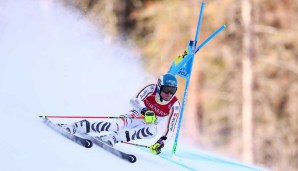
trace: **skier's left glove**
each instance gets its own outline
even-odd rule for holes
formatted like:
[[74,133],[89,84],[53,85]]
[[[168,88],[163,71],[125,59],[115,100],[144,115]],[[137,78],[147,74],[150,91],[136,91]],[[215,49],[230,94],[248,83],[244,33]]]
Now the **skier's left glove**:
[[155,144],[150,146],[150,152],[152,152],[152,153],[157,155],[161,153],[161,150],[164,146],[164,142],[162,142],[168,138],[164,136],[162,136]]
[[142,115],[144,115],[144,121],[148,124],[154,124],[156,122],[157,118],[154,112],[153,111],[146,108],[143,108],[141,112]]

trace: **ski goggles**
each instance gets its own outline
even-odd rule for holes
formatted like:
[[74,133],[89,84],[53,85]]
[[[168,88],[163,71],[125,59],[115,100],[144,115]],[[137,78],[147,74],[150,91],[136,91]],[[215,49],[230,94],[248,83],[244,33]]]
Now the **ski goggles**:
[[167,86],[163,86],[160,88],[162,89],[160,90],[166,94],[170,93],[170,94],[174,95],[176,93],[177,89],[176,87]]

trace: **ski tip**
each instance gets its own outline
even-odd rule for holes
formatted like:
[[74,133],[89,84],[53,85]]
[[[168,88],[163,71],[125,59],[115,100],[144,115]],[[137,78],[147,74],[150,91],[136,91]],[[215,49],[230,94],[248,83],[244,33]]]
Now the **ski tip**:
[[130,154],[128,157],[128,161],[131,163],[135,163],[137,159],[135,156]]
[[46,118],[48,116],[44,115],[41,115],[38,117],[42,118]]
[[81,143],[87,148],[90,148],[94,145],[93,144],[91,140],[85,139],[84,142]]

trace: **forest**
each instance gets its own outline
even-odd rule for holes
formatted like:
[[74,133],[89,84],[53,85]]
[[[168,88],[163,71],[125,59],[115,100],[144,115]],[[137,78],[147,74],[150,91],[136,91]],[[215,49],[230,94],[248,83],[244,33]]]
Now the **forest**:
[[[298,0],[206,0],[199,41],[203,40],[224,24],[228,27],[217,36],[197,54],[195,58],[183,122],[182,134],[193,138],[194,143],[202,148],[252,164],[266,167],[276,171],[291,171],[298,170],[298,33]],[[171,63],[176,56],[183,54],[189,40],[194,37],[200,8],[202,1],[194,0],[62,0],[63,4],[68,7],[79,11],[97,26],[113,37],[111,41],[119,39],[128,40],[133,42],[135,50],[140,52],[144,62],[145,70],[157,77],[167,71]],[[182,97],[183,88],[178,94]]]

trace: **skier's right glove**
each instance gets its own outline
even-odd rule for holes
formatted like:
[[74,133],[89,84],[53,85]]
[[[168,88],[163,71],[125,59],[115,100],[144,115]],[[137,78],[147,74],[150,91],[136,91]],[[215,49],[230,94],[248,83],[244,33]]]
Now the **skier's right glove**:
[[164,136],[163,136],[153,145],[151,145],[149,149],[150,149],[150,153],[151,151],[152,153],[157,155],[161,153],[161,148],[165,147],[164,146],[164,142],[162,142],[168,138]]
[[157,118],[155,114],[152,110],[150,110],[147,108],[143,108],[141,112],[142,115],[144,115],[144,119],[145,123],[150,124],[154,124],[156,122]]

